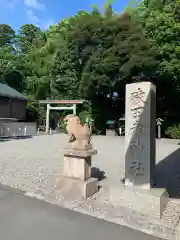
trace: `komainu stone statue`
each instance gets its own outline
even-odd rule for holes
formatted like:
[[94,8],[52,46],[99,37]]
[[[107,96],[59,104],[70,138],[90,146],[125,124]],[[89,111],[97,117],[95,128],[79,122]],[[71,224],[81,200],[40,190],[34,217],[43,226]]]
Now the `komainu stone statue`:
[[86,123],[83,125],[81,124],[80,119],[78,116],[74,115],[68,115],[64,118],[64,122],[66,125],[66,129],[69,137],[68,141],[68,145],[67,148],[75,149],[80,150],[87,150],[92,149],[92,145],[90,143],[90,139],[91,133],[87,123]]

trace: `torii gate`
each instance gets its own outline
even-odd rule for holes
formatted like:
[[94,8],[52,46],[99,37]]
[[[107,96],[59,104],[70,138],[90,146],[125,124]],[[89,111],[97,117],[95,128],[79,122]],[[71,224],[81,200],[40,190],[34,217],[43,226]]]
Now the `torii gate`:
[[[45,104],[47,105],[46,112],[46,132],[48,135],[49,131],[49,116],[50,110],[72,110],[74,115],[76,114],[76,110],[77,104],[83,104],[84,100],[40,100],[39,103],[41,104]],[[56,106],[58,107],[52,107],[51,104],[69,104],[73,105],[71,107],[67,107],[63,106],[62,107]]]

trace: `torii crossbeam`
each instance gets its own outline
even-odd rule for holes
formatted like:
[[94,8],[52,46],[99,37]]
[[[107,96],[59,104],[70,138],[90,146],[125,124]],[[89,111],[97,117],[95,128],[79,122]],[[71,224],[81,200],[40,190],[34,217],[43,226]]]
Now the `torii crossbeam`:
[[[49,116],[50,110],[72,110],[74,115],[76,114],[76,110],[77,104],[83,104],[84,100],[39,100],[40,105],[41,104],[45,104],[47,105],[46,112],[46,132],[48,135],[49,131]],[[52,107],[51,104],[58,104],[56,105],[63,104],[69,104],[73,105],[71,107],[63,106]]]

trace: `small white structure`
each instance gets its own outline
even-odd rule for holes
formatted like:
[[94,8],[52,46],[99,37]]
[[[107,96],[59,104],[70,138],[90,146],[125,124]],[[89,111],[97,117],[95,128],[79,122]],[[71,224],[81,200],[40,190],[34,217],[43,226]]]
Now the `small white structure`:
[[[121,136],[125,133],[125,129],[124,129],[121,127],[119,127],[119,135]],[[123,120],[125,126],[125,117],[121,117],[123,118],[119,118],[119,123],[121,121],[122,122]]]
[[[60,110],[58,111],[65,110],[69,110],[73,111],[74,116],[76,114],[76,110],[77,104],[81,104],[85,101],[83,100],[40,100],[39,103],[41,104],[45,104],[47,105],[46,112],[46,134],[50,133],[49,132],[49,116],[50,110]],[[60,105],[58,104],[62,104],[66,105],[64,104],[73,105],[69,107],[70,106],[62,106],[52,107],[51,104],[55,104]]]
[[34,122],[21,122],[15,121],[8,119],[0,119],[0,137],[12,137],[29,136],[35,136],[36,134],[36,123]]

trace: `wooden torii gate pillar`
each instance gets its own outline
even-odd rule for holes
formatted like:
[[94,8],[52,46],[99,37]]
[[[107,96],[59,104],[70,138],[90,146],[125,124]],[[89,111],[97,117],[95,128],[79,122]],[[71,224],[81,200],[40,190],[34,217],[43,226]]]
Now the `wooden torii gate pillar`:
[[[41,104],[45,104],[47,105],[46,112],[46,134],[50,133],[49,132],[49,118],[50,110],[72,110],[74,115],[76,114],[76,110],[77,104],[83,104],[84,100],[40,100],[39,103]],[[71,107],[63,106],[52,107],[51,104],[58,104],[56,105],[63,104],[69,104],[73,105]]]

